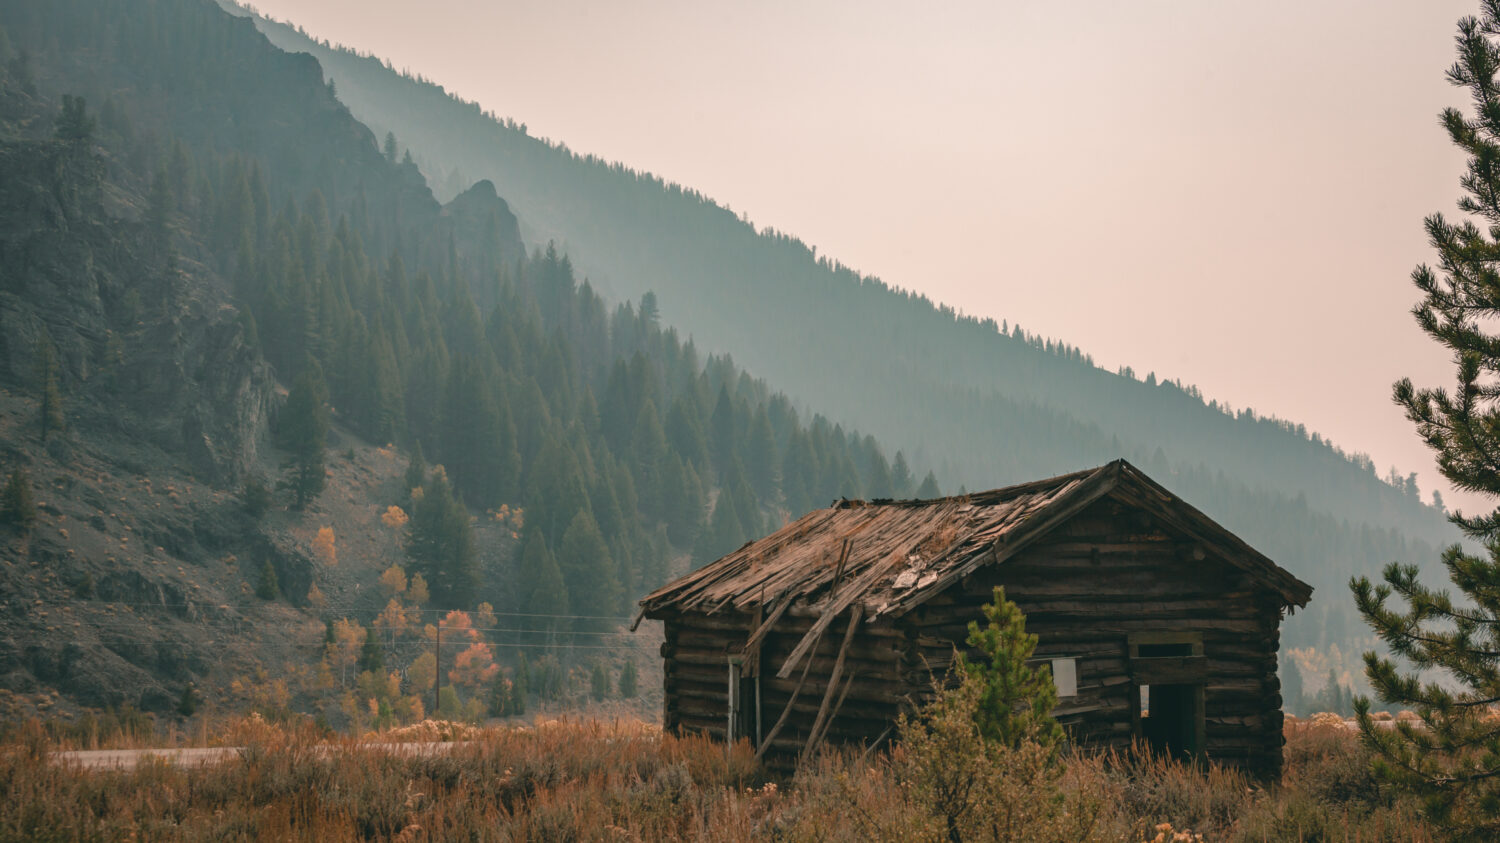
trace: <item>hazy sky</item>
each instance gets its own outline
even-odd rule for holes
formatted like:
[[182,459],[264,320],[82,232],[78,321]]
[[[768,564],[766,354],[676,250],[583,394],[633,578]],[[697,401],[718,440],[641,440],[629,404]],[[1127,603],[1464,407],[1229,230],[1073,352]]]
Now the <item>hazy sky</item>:
[[1223,0],[897,3],[885,2],[490,2],[466,0],[258,0],[262,13],[302,25],[313,35],[382,55],[554,140],[695,187],[757,223],[790,232],[847,264],[976,314],[989,315],[1080,346],[1109,369],[1124,365],[1197,384],[1210,397],[1300,421],[1388,467],[1421,473],[1424,496],[1439,483],[1429,455],[1389,397],[1391,382],[1404,374],[1430,386],[1453,380],[1449,357],[1415,328],[1408,312],[1417,297],[1408,273],[1431,255],[1420,225],[1424,214],[1453,210],[1462,160],[1436,124],[1439,110],[1468,100],[1446,82],[1457,18],[1477,10],[1476,0]]

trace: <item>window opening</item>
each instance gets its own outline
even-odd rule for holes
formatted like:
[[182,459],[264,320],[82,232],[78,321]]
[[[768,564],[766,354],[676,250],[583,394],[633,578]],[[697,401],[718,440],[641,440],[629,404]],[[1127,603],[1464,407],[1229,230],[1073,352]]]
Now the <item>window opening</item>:
[[1173,631],[1157,631],[1131,634],[1128,640],[1130,669],[1137,690],[1132,699],[1137,736],[1156,752],[1170,758],[1189,759],[1202,754],[1205,731],[1204,689],[1207,677],[1202,636],[1199,632]]
[[1077,682],[1076,660],[1072,658],[1058,658],[1051,660],[1051,673],[1059,698],[1067,698],[1076,696],[1078,691]]
[[1193,651],[1194,646],[1192,642],[1182,642],[1178,643],[1142,643],[1137,645],[1138,657],[1143,658],[1179,657],[1195,655]]

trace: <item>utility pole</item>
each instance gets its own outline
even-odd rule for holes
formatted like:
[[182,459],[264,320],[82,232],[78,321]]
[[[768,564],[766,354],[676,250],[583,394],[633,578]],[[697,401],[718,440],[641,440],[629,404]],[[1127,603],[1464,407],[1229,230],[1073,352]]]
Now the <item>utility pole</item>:
[[435,666],[433,714],[435,717],[440,707],[440,694],[441,676],[440,663],[441,641],[441,626],[442,622],[440,618],[436,626],[435,647]]

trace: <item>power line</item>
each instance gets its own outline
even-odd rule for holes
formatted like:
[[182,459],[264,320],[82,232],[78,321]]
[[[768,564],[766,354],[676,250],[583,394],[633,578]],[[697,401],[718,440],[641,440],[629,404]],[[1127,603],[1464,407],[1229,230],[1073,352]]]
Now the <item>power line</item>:
[[[267,603],[251,604],[229,604],[211,601],[171,603],[157,602],[135,602],[104,600],[93,600],[76,601],[62,605],[82,606],[99,605],[162,608],[196,608],[201,609],[240,610],[264,608]],[[613,616],[504,612],[491,610],[490,614],[500,617],[517,617],[586,620],[602,620],[627,622],[633,620],[633,616]],[[454,611],[460,611],[466,614],[477,614],[477,610],[457,610],[405,607],[403,611],[424,614],[445,615]]]
[[[449,633],[460,633],[471,632],[550,636],[614,637],[646,640],[650,635],[626,631],[555,630],[502,627],[449,626],[443,625],[442,630]],[[66,632],[88,628],[104,631],[123,628],[160,629],[163,622],[131,617],[110,617],[106,618],[89,618],[82,620],[62,620],[54,625],[56,632]],[[263,630],[263,625],[254,624],[242,619],[201,618],[197,619],[179,619],[183,622],[221,631],[254,631]],[[374,630],[380,635],[391,628],[372,624],[360,628]],[[306,624],[316,624],[316,619],[307,619]],[[575,646],[568,644],[557,644],[562,647]],[[512,646],[509,644],[496,644],[496,646]]]

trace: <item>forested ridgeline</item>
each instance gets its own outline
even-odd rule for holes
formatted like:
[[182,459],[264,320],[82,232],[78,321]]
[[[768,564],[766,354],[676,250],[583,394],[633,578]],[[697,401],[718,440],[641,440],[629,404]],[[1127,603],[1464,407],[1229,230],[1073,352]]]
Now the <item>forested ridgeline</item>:
[[[568,243],[573,257],[605,290],[631,299],[652,288],[663,296],[663,320],[728,352],[800,400],[810,400],[835,418],[855,419],[881,438],[942,466],[950,483],[983,489],[1101,462],[1086,430],[1092,425],[1122,445],[1109,455],[1162,449],[1173,468],[1206,464],[1255,489],[1306,497],[1313,507],[1337,517],[1392,527],[1433,540],[1452,536],[1439,514],[1420,504],[1414,484],[1385,482],[1365,456],[1346,454],[1304,427],[1244,410],[1230,411],[1180,383],[1100,370],[1078,347],[1028,334],[1015,325],[970,317],[831,260],[789,234],[757,227],[692,189],[528,135],[527,126],[449,94],[436,84],[397,72],[380,59],[314,40],[287,25],[255,18],[274,43],[318,56],[356,116],[380,132],[393,131],[445,191],[461,190],[469,177],[491,178],[536,233]],[[1046,279],[1006,279],[1001,268],[999,283],[1052,283]]]
[[[237,341],[264,359],[292,395],[277,407],[276,441],[294,456],[325,401],[332,420],[376,443],[393,442],[446,473],[413,472],[413,518],[425,509],[487,511],[519,506],[526,512],[516,604],[543,613],[614,616],[666,576],[669,560],[689,552],[698,560],[710,559],[781,523],[783,516],[844,496],[937,494],[933,477],[920,490],[903,455],[888,459],[875,440],[816,417],[805,423],[787,399],[722,356],[706,356],[660,323],[655,295],[612,307],[576,276],[567,256],[549,246],[524,253],[514,216],[485,181],[440,207],[414,167],[348,115],[309,57],[284,53],[206,0],[65,0],[47,4],[5,2],[5,145],[84,163],[77,183],[98,196],[91,222],[150,246],[140,274],[158,278],[145,301],[134,277],[111,278],[107,295],[136,309],[114,327],[146,346],[183,302],[229,290]],[[18,271],[6,282],[13,306],[42,326],[40,345],[67,348],[57,386],[68,408],[118,399],[90,373],[113,355],[127,372],[136,358],[121,354],[113,329],[84,332],[46,307],[54,274],[18,246]],[[436,514],[434,532],[412,543],[436,605],[470,607],[478,575],[466,517]],[[5,380],[20,389],[38,390],[31,346],[8,356]],[[318,493],[320,470],[288,477],[299,504]],[[243,462],[212,466],[225,482],[238,481]],[[68,131],[58,114],[65,95],[78,126]]]

